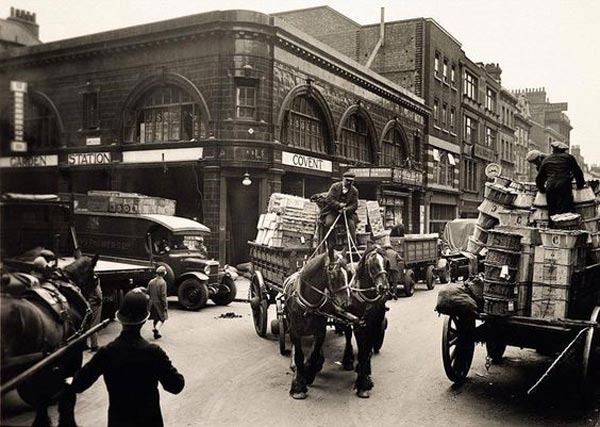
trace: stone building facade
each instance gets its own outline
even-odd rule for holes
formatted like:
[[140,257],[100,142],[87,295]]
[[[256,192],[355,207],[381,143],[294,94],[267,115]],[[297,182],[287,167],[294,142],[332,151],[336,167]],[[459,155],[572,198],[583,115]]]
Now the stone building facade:
[[[213,236],[207,241],[210,254],[224,262],[236,263],[248,260],[247,242],[255,237],[258,215],[266,210],[269,194],[280,191],[305,196],[324,191],[350,167],[358,172],[357,182],[364,197],[382,199],[405,224],[410,232],[419,232],[425,201],[424,172],[420,164],[424,156],[429,110],[420,97],[277,18],[252,11],[221,11],[200,14],[8,51],[0,53],[0,174],[2,191],[83,193],[89,190],[116,190],[176,199],[178,215],[197,219],[211,228]],[[21,129],[27,152],[14,151],[13,141]],[[21,111],[16,112],[17,89],[24,98]],[[250,175],[251,185],[241,183],[243,175]]]

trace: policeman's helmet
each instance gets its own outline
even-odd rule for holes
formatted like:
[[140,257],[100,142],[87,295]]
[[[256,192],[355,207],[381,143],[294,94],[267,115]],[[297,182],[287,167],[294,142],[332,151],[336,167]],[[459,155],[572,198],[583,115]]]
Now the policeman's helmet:
[[120,323],[124,325],[140,325],[146,322],[149,316],[149,297],[144,288],[138,287],[128,292],[124,297],[116,316]]

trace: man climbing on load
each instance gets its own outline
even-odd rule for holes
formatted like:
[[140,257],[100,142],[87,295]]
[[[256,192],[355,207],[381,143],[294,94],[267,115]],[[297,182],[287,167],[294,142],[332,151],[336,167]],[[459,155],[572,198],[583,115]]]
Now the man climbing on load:
[[535,150],[530,150],[526,155],[526,161],[532,164],[536,167],[536,171],[539,173],[542,164],[546,157],[549,155],[538,150],[534,149]]
[[[358,207],[358,190],[353,184],[356,175],[349,170],[343,174],[343,181],[332,184],[326,197],[324,205],[321,211],[321,216],[325,229],[325,233],[327,233],[340,213],[342,214],[338,220],[338,224],[341,224],[344,230],[346,226],[345,214],[347,219],[348,231],[354,243],[356,244],[356,225],[358,218],[356,211]],[[334,230],[329,235],[327,243],[329,253],[331,258],[333,253],[332,251],[336,244],[336,236]]]
[[554,152],[543,161],[536,179],[536,183],[539,191],[546,194],[549,216],[571,212],[575,212],[574,201],[572,191],[572,179],[575,178],[577,187],[579,189],[583,188],[585,184],[584,176],[575,158],[568,153],[568,145],[559,141],[555,141],[550,144]]

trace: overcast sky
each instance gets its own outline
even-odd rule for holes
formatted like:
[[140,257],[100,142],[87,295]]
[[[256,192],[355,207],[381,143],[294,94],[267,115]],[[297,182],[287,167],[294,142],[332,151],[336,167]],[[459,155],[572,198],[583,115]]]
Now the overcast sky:
[[475,62],[498,62],[503,70],[502,84],[507,88],[545,87],[551,102],[569,102],[568,114],[572,123],[571,143],[581,145],[587,164],[600,163],[600,145],[596,141],[600,112],[597,102],[600,98],[600,53],[596,50],[600,39],[600,0],[402,0],[378,2],[367,0],[336,0],[327,2],[307,0],[195,0],[5,0],[0,14],[8,17],[10,6],[36,12],[42,41],[46,42],[214,10],[247,9],[268,13],[317,6],[326,4],[361,24],[379,23],[380,7],[385,7],[386,20],[397,20],[418,17],[432,17],[461,42],[468,57]]

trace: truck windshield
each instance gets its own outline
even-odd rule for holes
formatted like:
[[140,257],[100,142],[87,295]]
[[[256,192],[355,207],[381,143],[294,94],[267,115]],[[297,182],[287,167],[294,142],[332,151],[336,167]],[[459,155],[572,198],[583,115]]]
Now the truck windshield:
[[160,238],[154,242],[156,252],[161,253],[167,252],[171,250],[181,250],[198,251],[206,257],[206,248],[204,244],[204,237],[197,235],[173,235],[168,238]]

